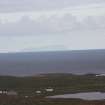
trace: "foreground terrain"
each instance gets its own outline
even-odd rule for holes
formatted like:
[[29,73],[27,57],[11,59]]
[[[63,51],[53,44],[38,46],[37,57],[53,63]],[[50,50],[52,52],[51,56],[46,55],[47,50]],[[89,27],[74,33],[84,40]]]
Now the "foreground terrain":
[[104,100],[102,101],[87,101],[75,99],[48,99],[36,97],[25,98],[23,97],[16,97],[10,96],[12,97],[3,96],[1,97],[0,98],[0,105],[105,105],[105,101]]
[[[9,95],[2,93],[0,93],[0,105],[105,105],[105,100],[99,101],[89,101],[77,99],[49,99],[44,97],[54,95],[61,94],[65,94],[81,92],[91,92],[96,91],[105,92],[105,77],[103,76],[96,76],[96,74],[77,75],[67,74],[44,74],[42,75],[38,75],[31,77],[22,77],[4,76],[0,76],[0,92],[3,91],[11,91],[11,93],[9,93]],[[46,89],[50,89],[49,88],[54,90],[52,91],[46,91]],[[16,94],[12,93],[14,92],[18,93]]]

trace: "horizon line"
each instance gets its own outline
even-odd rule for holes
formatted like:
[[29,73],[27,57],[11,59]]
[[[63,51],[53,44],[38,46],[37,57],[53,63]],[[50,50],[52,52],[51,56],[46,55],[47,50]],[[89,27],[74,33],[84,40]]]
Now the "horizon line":
[[0,52],[0,54],[11,54],[14,53],[12,54],[19,53],[38,53],[51,52],[59,52],[72,51],[88,51],[101,50],[105,50],[105,48],[97,48],[93,49],[89,48],[91,49],[79,49],[65,50],[49,50],[35,51],[14,51],[4,52]]

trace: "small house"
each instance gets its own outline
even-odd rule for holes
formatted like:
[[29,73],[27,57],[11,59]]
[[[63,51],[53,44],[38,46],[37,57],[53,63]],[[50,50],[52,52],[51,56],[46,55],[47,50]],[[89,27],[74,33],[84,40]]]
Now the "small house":
[[30,96],[25,96],[25,98],[28,98]]
[[46,90],[46,92],[53,92],[55,90],[53,88],[49,88],[44,90]]
[[0,94],[2,94],[2,91],[0,91]]
[[7,91],[5,90],[6,91],[2,91],[2,94],[7,94]]
[[0,94],[2,95],[6,95],[7,93],[7,91],[5,90],[0,90]]
[[41,94],[43,92],[39,91],[36,91],[36,94]]

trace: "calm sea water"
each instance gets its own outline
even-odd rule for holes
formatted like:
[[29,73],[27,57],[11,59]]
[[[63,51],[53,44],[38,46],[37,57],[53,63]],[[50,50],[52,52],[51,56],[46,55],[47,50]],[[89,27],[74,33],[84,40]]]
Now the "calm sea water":
[[105,50],[86,50],[82,51],[67,51],[49,52],[45,52],[27,53],[16,53],[0,54],[0,75],[16,75],[16,76],[32,75],[42,73],[105,73]]
[[52,96],[47,97],[49,98],[73,98],[87,100],[104,100],[105,98],[105,93],[95,92],[86,92],[88,93],[83,93],[69,94],[60,95]]

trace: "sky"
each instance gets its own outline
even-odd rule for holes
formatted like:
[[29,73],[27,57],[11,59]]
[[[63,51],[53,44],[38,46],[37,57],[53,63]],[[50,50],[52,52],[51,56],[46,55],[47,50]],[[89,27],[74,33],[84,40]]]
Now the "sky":
[[101,49],[105,49],[105,0],[0,0],[0,53],[18,52],[22,52],[43,51],[49,51],[68,50],[74,50]]

